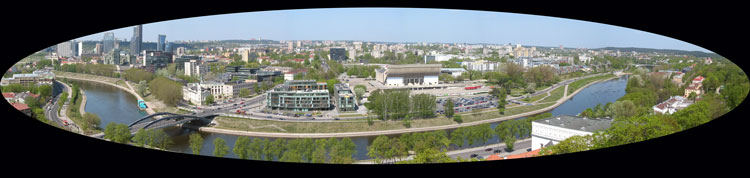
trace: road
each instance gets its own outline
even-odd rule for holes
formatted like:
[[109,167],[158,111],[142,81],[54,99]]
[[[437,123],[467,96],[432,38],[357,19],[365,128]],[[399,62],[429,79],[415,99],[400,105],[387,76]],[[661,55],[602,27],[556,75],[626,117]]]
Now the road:
[[[510,155],[514,155],[530,151],[531,145],[531,140],[532,139],[528,138],[523,140],[519,140],[514,143],[514,148],[511,152],[507,152],[505,143],[501,143],[469,148],[457,150],[449,151],[445,153],[452,159],[457,159],[459,156],[463,159],[470,159],[472,154],[476,154],[479,156],[476,158],[485,158],[493,154],[495,154],[494,151],[499,149],[503,151],[498,155],[502,157]],[[412,155],[402,159],[392,160],[383,162],[382,164],[392,164],[398,161],[402,161],[409,160],[413,159],[414,155]],[[374,164],[373,160],[363,160],[362,161],[358,161],[354,164]],[[492,151],[486,151],[487,148],[492,148]]]
[[[514,148],[511,152],[507,152],[506,148],[508,147],[503,143],[496,144],[477,147],[449,152],[448,156],[449,156],[453,159],[457,159],[457,157],[462,157],[460,158],[466,159],[471,158],[471,154],[477,154],[479,157],[484,158],[493,154],[495,150],[502,150],[500,157],[509,155],[513,155],[529,151],[531,147],[531,139],[526,139],[517,142],[514,144]],[[487,151],[485,150],[492,147],[492,151]]]

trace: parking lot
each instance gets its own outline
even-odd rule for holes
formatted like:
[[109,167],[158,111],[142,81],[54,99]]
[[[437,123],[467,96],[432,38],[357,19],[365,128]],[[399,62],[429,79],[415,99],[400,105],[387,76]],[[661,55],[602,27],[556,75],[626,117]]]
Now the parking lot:
[[[475,109],[482,109],[493,108],[497,107],[497,98],[491,95],[483,95],[485,96],[467,97],[462,97],[452,98],[454,105],[454,113],[465,112],[469,112]],[[448,99],[437,99],[436,101],[437,107],[436,112],[440,114],[444,113],[444,106]]]

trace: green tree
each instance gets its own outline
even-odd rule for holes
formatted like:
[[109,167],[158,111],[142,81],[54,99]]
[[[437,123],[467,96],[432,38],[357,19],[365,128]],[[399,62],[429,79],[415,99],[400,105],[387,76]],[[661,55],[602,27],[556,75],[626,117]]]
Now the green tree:
[[454,115],[453,118],[453,120],[459,124],[461,124],[463,121],[461,115]]
[[[135,134],[133,137],[133,141],[137,146],[142,147],[147,144],[147,140],[148,134],[143,128],[140,128]],[[109,126],[109,125],[110,124],[106,125]],[[106,137],[106,134],[105,135]]]
[[115,136],[115,132],[116,126],[117,124],[113,122],[109,122],[105,127],[104,134],[103,138],[107,139],[111,141],[114,141]]
[[241,97],[245,97],[249,96],[251,91],[249,89],[245,88],[241,89],[240,88],[240,92],[239,95]]
[[237,138],[237,139],[232,150],[234,154],[238,156],[238,158],[243,159],[248,159],[249,157],[247,153],[248,147],[249,138],[244,136],[241,136]]
[[260,139],[256,137],[255,139],[254,137],[249,145],[249,156],[254,160],[261,160],[261,158],[263,154],[263,150],[262,148],[263,144],[263,140]]
[[454,115],[454,110],[453,108],[454,104],[452,98],[448,98],[446,102],[443,107],[444,107],[444,111],[447,118],[452,118]]
[[625,118],[635,116],[637,113],[637,108],[633,103],[633,102],[629,100],[626,100],[622,101],[617,101],[609,106],[608,110],[612,110],[611,111],[613,118]]
[[193,154],[199,154],[201,149],[203,145],[203,141],[204,141],[202,137],[199,133],[195,132],[190,134],[189,139],[190,148],[191,148]]
[[112,141],[119,143],[126,143],[130,141],[131,136],[130,129],[124,124],[117,124],[115,127],[114,139]]
[[312,163],[326,163],[326,152],[327,154],[326,145],[326,140],[324,139],[316,139],[315,142],[315,148],[312,155]]
[[223,157],[228,153],[228,149],[229,149],[226,145],[225,140],[221,138],[218,138],[214,139],[213,143],[215,147],[214,150],[213,155],[219,157]]
[[214,96],[212,94],[208,94],[210,95],[207,95],[205,101],[204,101],[206,105],[209,105],[214,103]]

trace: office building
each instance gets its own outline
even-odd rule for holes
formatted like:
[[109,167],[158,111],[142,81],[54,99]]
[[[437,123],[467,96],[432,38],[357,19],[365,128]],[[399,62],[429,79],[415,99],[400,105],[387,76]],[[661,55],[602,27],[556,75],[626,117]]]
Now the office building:
[[107,54],[103,56],[103,63],[106,64],[121,65],[122,63],[122,61],[120,59],[120,50],[118,49],[112,49],[112,50],[106,53]]
[[110,52],[114,47],[115,40],[114,33],[112,32],[105,32],[104,35],[102,42],[103,44],[102,51],[99,53],[104,54]]
[[191,60],[187,62],[184,62],[184,69],[185,75],[190,76],[199,76],[199,77],[209,72],[209,68],[208,66],[200,65],[199,64],[196,60]]
[[346,54],[346,50],[343,48],[330,48],[330,52],[329,52],[331,61],[332,60],[335,60],[339,62],[342,62],[347,60]]
[[170,63],[172,58],[172,54],[160,51],[143,51],[143,56],[142,65],[147,71],[154,72],[158,69],[160,69],[166,67],[168,63]]
[[211,94],[209,90],[201,87],[202,86],[198,83],[189,83],[185,86],[183,86],[183,100],[188,101],[193,104],[198,106],[202,106],[207,96]]
[[166,35],[162,34],[159,34],[158,37],[157,47],[157,51],[165,51]]
[[331,108],[330,98],[326,83],[318,83],[313,80],[296,80],[292,81],[288,81],[281,85],[276,86],[266,94],[266,104],[268,109],[277,110],[306,111],[321,110],[326,110]]
[[592,134],[597,131],[602,131],[607,129],[611,126],[613,119],[596,119],[565,115],[561,115],[544,119],[532,121],[532,129],[531,133],[532,139],[532,150],[534,150],[556,144],[572,136],[583,136]]
[[334,87],[334,93],[335,101],[338,111],[356,111],[357,107],[356,104],[356,100],[355,96],[353,92],[349,86],[345,84],[335,84]]
[[376,69],[376,80],[381,83],[387,86],[421,85],[434,85],[438,84],[438,76],[441,71],[441,64],[408,64],[406,65],[387,65],[380,69]]
[[177,47],[175,51],[176,55],[179,56],[185,55],[185,47]]
[[[199,63],[201,62],[201,60],[200,56],[190,55],[186,55],[182,56],[178,56],[180,57],[174,56],[173,55],[174,60],[171,62],[175,64],[176,69],[186,69],[185,64],[187,63],[185,62],[195,61]],[[187,72],[186,70],[185,72]]]
[[101,55],[102,53],[103,55],[103,47],[102,43],[96,43],[95,48],[95,54]]
[[74,42],[70,41],[66,41],[66,42],[61,43],[56,46],[57,52],[57,56],[62,57],[72,57],[74,54],[74,45],[73,47]]
[[77,45],[77,55],[75,55],[79,57],[82,56],[83,52],[83,42],[78,42]]
[[465,62],[461,62],[461,66],[465,66],[467,68],[466,69],[474,71],[483,71],[481,72],[489,71],[493,71],[497,70],[498,66],[500,65],[499,62],[495,62],[482,60],[478,60],[478,61]]
[[130,45],[130,55],[135,56],[139,55],[141,53],[142,39],[142,25],[137,25],[134,29],[133,37],[131,38]]

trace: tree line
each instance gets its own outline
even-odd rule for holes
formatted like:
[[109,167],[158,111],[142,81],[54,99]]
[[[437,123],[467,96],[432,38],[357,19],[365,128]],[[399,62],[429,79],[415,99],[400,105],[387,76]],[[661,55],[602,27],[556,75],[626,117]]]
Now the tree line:
[[370,112],[378,115],[379,119],[384,120],[394,120],[416,118],[426,118],[435,117],[436,101],[436,97],[432,95],[426,94],[409,95],[409,90],[377,90],[372,92],[368,99],[369,102],[364,104],[369,108]]
[[120,78],[120,74],[115,72],[117,68],[113,65],[107,64],[91,64],[77,63],[75,64],[65,64],[58,66],[60,67],[55,66],[55,70],[77,73],[89,74],[101,76]]
[[[353,157],[356,153],[356,146],[353,141],[349,138],[338,139],[334,138],[324,139],[313,139],[309,138],[299,139],[287,139],[279,138],[272,140],[265,138],[264,139],[241,136],[237,138],[231,151],[240,159],[246,159],[272,161],[276,160],[284,162],[316,163],[350,164],[355,161]],[[213,141],[214,147],[213,156],[222,157],[229,153],[230,149],[226,144],[225,140],[221,138],[217,138]],[[199,154],[204,140],[198,133],[192,133],[189,140],[193,154]]]

